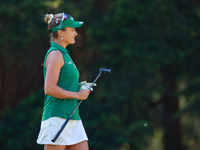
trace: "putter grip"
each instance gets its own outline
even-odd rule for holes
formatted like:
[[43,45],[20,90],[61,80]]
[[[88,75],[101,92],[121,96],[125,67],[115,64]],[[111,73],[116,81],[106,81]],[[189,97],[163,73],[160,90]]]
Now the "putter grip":
[[98,69],[101,71],[107,72],[111,72],[111,69],[103,68]]
[[55,142],[61,133],[68,122],[70,118],[69,116],[67,119],[63,124],[60,129],[56,134],[52,140],[50,141]]

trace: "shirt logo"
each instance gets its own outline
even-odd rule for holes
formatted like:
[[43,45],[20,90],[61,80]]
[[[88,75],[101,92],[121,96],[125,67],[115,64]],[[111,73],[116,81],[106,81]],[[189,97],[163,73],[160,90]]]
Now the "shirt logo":
[[69,64],[69,65],[73,63],[71,61],[67,63]]

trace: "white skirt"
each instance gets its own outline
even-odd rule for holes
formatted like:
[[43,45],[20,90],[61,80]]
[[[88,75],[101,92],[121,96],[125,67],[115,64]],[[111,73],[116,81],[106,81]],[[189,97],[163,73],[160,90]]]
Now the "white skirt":
[[79,143],[83,141],[88,140],[86,133],[81,120],[69,120],[69,121],[63,130],[60,135],[55,142],[53,142],[51,141],[59,130],[64,122],[65,122],[65,119],[60,118],[56,117],[53,117],[41,122],[41,126],[37,141],[38,144],[42,144],[61,145],[73,145]]

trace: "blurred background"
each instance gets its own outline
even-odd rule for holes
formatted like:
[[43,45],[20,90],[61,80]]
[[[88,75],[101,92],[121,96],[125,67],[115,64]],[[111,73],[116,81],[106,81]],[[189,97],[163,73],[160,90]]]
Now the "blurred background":
[[83,26],[77,29],[78,35],[76,39],[76,44],[67,47],[73,60],[80,72],[80,81],[92,82],[97,75],[100,67],[113,69],[111,74],[102,74],[88,100],[83,102],[80,107],[80,114],[89,139],[90,150],[200,150],[200,144],[200,70],[200,0],[194,0],[100,0],[20,0],[0,0],[0,7],[0,150],[42,150],[43,146],[37,145],[36,141],[39,131],[43,105],[43,60],[50,45],[49,40],[49,33],[43,19],[46,13],[55,13],[65,12],[72,15],[77,20],[85,21]]

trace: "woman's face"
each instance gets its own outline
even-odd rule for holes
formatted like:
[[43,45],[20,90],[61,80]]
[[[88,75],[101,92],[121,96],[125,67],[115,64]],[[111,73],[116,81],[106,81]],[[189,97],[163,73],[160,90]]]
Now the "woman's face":
[[75,36],[77,36],[78,35],[75,29],[76,28],[66,27],[64,31],[62,32],[64,32],[63,35],[63,41],[67,44],[74,44],[75,42]]

